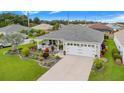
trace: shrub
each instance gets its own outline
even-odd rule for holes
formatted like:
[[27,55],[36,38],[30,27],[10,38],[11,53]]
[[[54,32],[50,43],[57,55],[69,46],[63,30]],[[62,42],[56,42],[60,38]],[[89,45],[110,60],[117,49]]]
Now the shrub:
[[34,35],[32,33],[28,33],[28,36],[31,37]]
[[60,57],[61,56],[57,55],[56,54],[55,59],[60,59]]
[[38,56],[37,55],[33,55],[32,58],[33,59],[38,59]]
[[20,33],[22,33],[26,34],[28,32],[25,30],[21,30]]
[[47,33],[43,30],[41,30],[40,33],[40,35],[43,35]]
[[22,50],[22,54],[25,56],[29,56],[30,50],[30,49],[26,47],[27,48],[23,48]]
[[113,56],[114,60],[119,59],[121,59],[121,55],[118,53],[114,53]]
[[36,48],[36,44],[30,44],[28,47],[29,49],[34,48]]
[[112,56],[116,53],[120,54],[120,53],[117,49],[113,49],[112,52]]
[[103,67],[103,60],[96,58],[98,59],[95,59],[94,65],[96,69],[99,69]]
[[112,55],[114,59],[114,60],[119,59],[121,59],[122,58],[119,51],[117,49],[113,49],[112,51]]
[[38,50],[39,53],[43,53],[43,50],[42,49],[38,49]]
[[48,34],[50,32],[46,32],[45,30],[45,34]]
[[38,55],[41,57],[44,55],[41,53]]
[[49,54],[50,53],[46,52],[42,54],[44,55],[43,56],[45,59],[48,58]]
[[46,47],[45,52],[49,52],[49,49],[47,48]]
[[41,57],[40,56],[39,61],[43,61],[43,57]]

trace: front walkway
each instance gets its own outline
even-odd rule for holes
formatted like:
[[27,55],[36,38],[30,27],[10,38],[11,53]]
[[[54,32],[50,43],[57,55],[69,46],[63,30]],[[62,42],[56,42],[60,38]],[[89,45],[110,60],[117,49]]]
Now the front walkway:
[[63,59],[62,59],[56,64],[47,72],[41,77],[37,80],[41,81],[39,80],[44,81],[84,81],[88,80],[89,76],[93,63],[93,58],[80,56],[72,56],[66,55],[68,56],[63,57]]

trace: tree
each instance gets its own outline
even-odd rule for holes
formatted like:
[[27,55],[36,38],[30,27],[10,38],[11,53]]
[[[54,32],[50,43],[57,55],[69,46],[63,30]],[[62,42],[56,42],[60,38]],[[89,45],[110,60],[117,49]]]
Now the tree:
[[37,17],[35,17],[33,21],[35,22],[33,23],[40,24],[41,23],[40,19]]
[[60,26],[58,22],[56,22],[53,26],[53,30],[58,30]]
[[3,36],[2,41],[4,42],[1,42],[5,45],[10,45],[8,44],[12,45],[13,50],[14,49],[16,49],[16,46],[24,41],[24,36],[21,34],[17,33],[13,33],[11,34],[7,34]]

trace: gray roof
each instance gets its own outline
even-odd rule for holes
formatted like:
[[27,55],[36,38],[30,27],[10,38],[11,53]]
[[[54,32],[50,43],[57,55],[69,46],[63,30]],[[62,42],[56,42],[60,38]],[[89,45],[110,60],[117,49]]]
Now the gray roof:
[[34,26],[34,27],[31,28],[40,30],[41,29],[46,30],[50,30],[54,27],[52,25],[48,24],[43,24],[42,22],[42,24]]
[[94,30],[90,28],[80,25],[67,25],[69,26],[65,26],[64,28],[54,32],[52,32],[43,36],[37,37],[40,39],[56,39],[63,40],[72,41],[76,41],[91,42],[97,42],[101,43],[104,39],[104,33],[97,30]]
[[9,33],[18,32],[22,30],[30,30],[30,28],[25,26],[23,26],[19,24],[14,24],[10,25],[0,28],[0,32]]

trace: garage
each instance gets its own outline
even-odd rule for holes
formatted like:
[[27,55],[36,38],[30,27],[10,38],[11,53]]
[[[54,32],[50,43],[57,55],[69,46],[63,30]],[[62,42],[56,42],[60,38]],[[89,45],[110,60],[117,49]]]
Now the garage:
[[75,55],[84,56],[93,57],[97,54],[96,53],[94,45],[88,45],[84,44],[86,45],[80,44],[76,44],[68,43],[66,47],[66,54],[69,55]]

